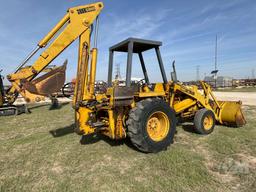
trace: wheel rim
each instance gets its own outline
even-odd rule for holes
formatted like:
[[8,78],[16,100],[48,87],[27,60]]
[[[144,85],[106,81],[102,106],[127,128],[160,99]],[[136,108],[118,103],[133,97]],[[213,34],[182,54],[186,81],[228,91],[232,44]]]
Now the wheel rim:
[[204,125],[204,129],[206,130],[210,130],[212,128],[213,124],[213,117],[211,115],[207,115],[204,119],[203,123]]
[[162,141],[167,135],[169,131],[170,124],[168,116],[164,113],[160,111],[156,111],[158,112],[154,112],[148,119],[147,124],[147,132],[150,138],[154,141]]

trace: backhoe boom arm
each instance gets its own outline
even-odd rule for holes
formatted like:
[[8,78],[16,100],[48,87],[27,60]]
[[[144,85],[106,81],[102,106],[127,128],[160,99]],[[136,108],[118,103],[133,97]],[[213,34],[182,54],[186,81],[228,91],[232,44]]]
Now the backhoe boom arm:
[[[60,54],[74,41],[78,38],[80,39],[79,46],[79,65],[81,64],[82,50],[82,46],[86,44],[87,48],[90,50],[90,35],[91,31],[90,27],[98,16],[101,11],[103,7],[103,3],[99,2],[97,3],[75,7],[69,9],[66,14],[57,24],[38,44],[38,46],[17,69],[14,73],[7,76],[9,81],[13,84],[9,92],[9,96],[16,92],[21,93],[25,98],[26,96],[25,92],[22,88],[22,80],[31,81],[45,68]],[[47,46],[47,48],[42,52],[37,60],[29,67],[25,70],[20,70],[23,65],[40,49]],[[48,43],[53,39],[54,39],[52,43],[48,45]],[[55,39],[54,37],[58,34],[58,35]],[[88,54],[90,54],[89,50]]]

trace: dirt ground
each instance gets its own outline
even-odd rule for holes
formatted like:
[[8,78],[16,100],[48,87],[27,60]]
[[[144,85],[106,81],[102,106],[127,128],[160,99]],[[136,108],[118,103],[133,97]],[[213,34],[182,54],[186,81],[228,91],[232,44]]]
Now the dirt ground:
[[[256,92],[214,92],[214,95],[218,98],[216,99],[221,100],[226,101],[224,100],[231,101],[237,101],[241,100],[244,105],[256,106]],[[62,97],[58,98],[59,102],[66,102],[73,101],[69,98]],[[24,99],[20,97],[16,100],[15,104],[25,104],[25,103]],[[46,98],[46,100],[39,103],[49,103],[51,102],[49,98]]]
[[[25,99],[24,101],[23,97],[19,96],[15,102],[14,105],[17,105],[26,104]],[[61,103],[70,102],[73,100],[70,98],[62,97],[58,97],[58,101]],[[36,104],[40,104],[51,103],[51,100],[50,99],[46,97],[44,101],[37,102]]]
[[231,101],[236,101],[241,100],[244,105],[247,105],[256,106],[256,92],[214,92],[214,95],[218,98],[216,99],[221,100],[226,101],[224,100]]

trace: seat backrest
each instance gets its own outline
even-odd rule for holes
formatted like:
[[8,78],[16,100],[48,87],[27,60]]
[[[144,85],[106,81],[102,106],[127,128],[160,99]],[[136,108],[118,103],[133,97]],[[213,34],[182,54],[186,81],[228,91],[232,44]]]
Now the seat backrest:
[[115,87],[114,90],[114,105],[117,106],[125,106],[130,105],[133,101],[133,100],[135,93],[139,91],[139,86],[136,84],[129,87],[123,86]]

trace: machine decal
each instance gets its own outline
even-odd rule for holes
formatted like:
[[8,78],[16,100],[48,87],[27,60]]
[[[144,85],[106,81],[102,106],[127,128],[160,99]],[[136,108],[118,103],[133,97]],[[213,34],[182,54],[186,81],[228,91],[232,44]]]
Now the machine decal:
[[94,6],[90,6],[90,7],[83,8],[81,9],[77,9],[77,13],[79,14],[83,14],[88,12],[95,11],[96,10]]

